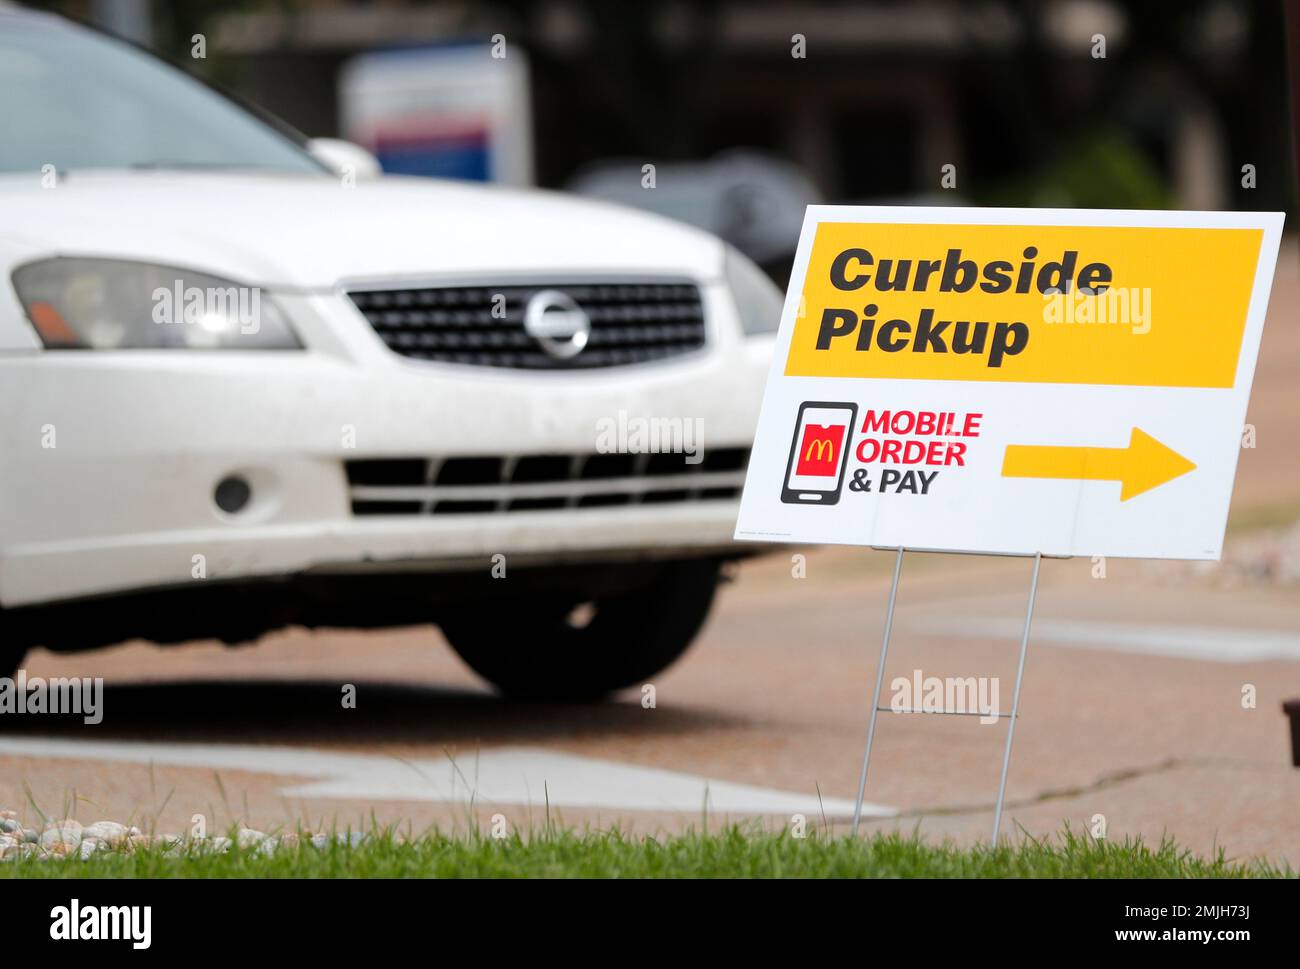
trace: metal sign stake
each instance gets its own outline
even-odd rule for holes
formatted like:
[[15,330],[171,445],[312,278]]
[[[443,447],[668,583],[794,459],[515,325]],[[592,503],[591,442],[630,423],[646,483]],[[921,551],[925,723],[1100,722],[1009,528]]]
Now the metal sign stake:
[[994,849],[997,846],[1013,740],[1018,717],[1018,709],[1023,675],[1041,565],[1042,555],[1039,551],[1035,556],[1025,620],[1023,631],[1010,720],[1009,723],[993,826],[991,845]]
[[[873,695],[867,737],[853,817],[852,832],[855,837],[859,832],[869,766],[878,714],[880,710],[880,700],[900,578],[904,549],[900,546],[897,551],[884,628],[880,655]],[[1029,638],[1041,567],[1042,555],[1039,551],[1035,556],[1021,644],[996,805],[991,842],[993,848],[997,846],[1015,728],[1017,722],[1020,696]],[[908,712],[924,712],[919,709]]]
[[904,548],[898,547],[889,597],[879,662],[873,695],[869,725],[854,813],[852,830],[854,837],[858,834],[860,823],[867,777],[888,650],[892,629],[896,598],[899,584]]

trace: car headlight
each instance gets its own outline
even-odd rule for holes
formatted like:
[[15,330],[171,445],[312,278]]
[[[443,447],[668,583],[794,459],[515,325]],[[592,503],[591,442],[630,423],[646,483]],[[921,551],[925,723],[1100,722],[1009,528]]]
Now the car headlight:
[[270,296],[258,289],[187,269],[116,259],[59,257],[26,264],[13,271],[14,289],[46,348],[55,349],[293,349],[302,347],[285,318]]
[[784,305],[784,294],[754,262],[732,246],[728,246],[726,253],[726,281],[732,293],[744,332],[748,335],[772,334],[778,330]]

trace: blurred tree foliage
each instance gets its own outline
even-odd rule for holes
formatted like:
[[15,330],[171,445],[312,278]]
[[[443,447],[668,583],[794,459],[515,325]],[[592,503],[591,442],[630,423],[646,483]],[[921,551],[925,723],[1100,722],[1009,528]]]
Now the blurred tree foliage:
[[1075,142],[1063,147],[1052,162],[1030,173],[1020,174],[995,184],[987,191],[972,191],[972,199],[980,204],[1003,206],[1160,209],[1174,206],[1175,198],[1166,180],[1147,155],[1120,131],[1112,129],[1095,133],[1082,133]]

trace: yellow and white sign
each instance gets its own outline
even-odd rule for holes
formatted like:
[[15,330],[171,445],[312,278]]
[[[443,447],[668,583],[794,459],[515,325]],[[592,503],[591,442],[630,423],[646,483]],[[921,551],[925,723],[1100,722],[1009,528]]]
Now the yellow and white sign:
[[997,553],[1218,559],[1282,226],[1283,214],[813,206],[806,214],[744,491],[735,538]]

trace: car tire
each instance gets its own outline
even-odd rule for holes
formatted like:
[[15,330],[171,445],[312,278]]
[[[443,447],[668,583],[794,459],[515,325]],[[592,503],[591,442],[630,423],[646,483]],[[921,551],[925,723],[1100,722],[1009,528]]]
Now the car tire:
[[584,602],[550,602],[535,598],[516,602],[500,608],[470,610],[445,617],[440,624],[445,637],[468,666],[507,696],[526,699],[593,700],[622,688],[637,685],[671,665],[686,651],[702,628],[713,602],[720,577],[720,563],[712,559],[665,564],[646,585],[592,601],[590,619],[584,624],[575,623],[573,613]]

